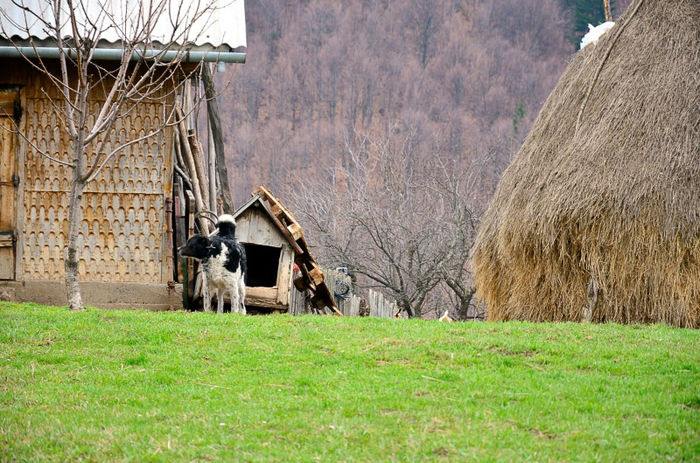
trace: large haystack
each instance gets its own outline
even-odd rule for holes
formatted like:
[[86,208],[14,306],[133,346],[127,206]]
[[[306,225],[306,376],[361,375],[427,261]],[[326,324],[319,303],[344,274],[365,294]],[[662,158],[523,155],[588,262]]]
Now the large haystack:
[[637,0],[598,43],[578,52],[544,106],[529,136],[505,173],[481,225],[473,253],[478,297],[486,302],[490,320],[519,319],[537,321],[591,320],[630,323],[661,322],[684,327],[700,327],[700,2],[696,0]]

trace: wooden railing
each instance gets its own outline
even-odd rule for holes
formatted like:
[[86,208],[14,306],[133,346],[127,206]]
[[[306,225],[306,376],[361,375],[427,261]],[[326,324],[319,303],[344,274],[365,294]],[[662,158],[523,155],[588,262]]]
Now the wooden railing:
[[[382,293],[372,290],[368,290],[368,297],[364,304],[361,298],[353,293],[352,279],[346,274],[335,270],[323,269],[324,280],[334,298],[338,310],[345,316],[357,316],[366,315],[379,318],[395,318],[398,311],[396,302],[385,297]],[[310,306],[304,293],[299,292],[296,288],[292,288],[292,294],[289,313],[295,315],[310,313],[314,313]]]

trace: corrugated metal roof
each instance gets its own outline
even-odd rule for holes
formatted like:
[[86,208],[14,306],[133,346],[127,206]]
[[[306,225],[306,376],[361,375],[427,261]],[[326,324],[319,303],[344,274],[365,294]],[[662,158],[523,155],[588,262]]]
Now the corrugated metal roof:
[[[115,43],[127,38],[133,38],[135,30],[141,29],[145,19],[150,16],[158,19],[149,40],[165,44],[174,40],[177,44],[192,43],[199,47],[208,48],[228,47],[232,51],[246,47],[246,36],[244,0],[86,0],[82,1],[76,0],[76,5],[78,27],[80,31],[101,30],[99,40]],[[40,40],[50,39],[53,35],[36,15],[53,23],[53,3],[46,0],[18,0],[25,8],[19,7],[10,0],[0,0],[0,35],[25,41],[31,37]],[[61,31],[63,37],[71,37],[73,33],[68,18],[68,9],[66,2],[62,2]],[[205,10],[208,5],[213,7],[209,10]],[[148,14],[151,10],[157,14]]]

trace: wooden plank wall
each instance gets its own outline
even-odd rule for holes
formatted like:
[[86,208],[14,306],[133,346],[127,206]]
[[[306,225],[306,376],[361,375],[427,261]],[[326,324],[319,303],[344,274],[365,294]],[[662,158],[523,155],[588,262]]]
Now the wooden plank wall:
[[18,91],[14,89],[6,90],[2,89],[0,93],[0,280],[13,280],[15,275],[15,254],[14,243],[15,235],[17,162],[16,161],[16,136],[13,132],[14,128],[14,111],[15,103],[18,97]]
[[236,236],[241,243],[262,245],[281,249],[278,265],[277,282],[274,288],[260,287],[249,287],[245,296],[248,304],[284,310],[290,302],[290,290],[292,279],[293,253],[291,247],[285,238],[272,223],[266,213],[260,209],[251,207],[237,218]]
[[[172,279],[165,257],[167,253],[165,199],[170,197],[172,188],[172,129],[127,148],[114,157],[97,178],[89,184],[83,197],[84,213],[79,239],[81,249],[79,271],[83,281],[162,283]],[[23,195],[22,280],[58,280],[63,278],[65,237],[68,226],[67,216],[68,200],[72,170],[54,162],[27,147],[24,154],[25,172]],[[30,141],[60,159],[70,160],[69,143],[65,132],[59,129],[62,123],[52,111],[49,100],[44,97],[39,84],[25,86],[24,130]],[[116,122],[114,130],[122,139],[141,136],[164,122],[166,108],[164,103],[153,102],[144,104]],[[96,114],[98,106],[95,102],[91,110]],[[114,144],[108,143],[106,148],[109,153]]]

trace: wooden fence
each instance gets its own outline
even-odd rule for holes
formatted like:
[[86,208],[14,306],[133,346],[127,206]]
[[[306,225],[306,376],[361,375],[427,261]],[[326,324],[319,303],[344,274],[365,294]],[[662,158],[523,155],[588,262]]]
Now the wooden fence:
[[[352,283],[351,279],[347,274],[334,270],[323,269],[324,277],[325,282],[333,296],[339,310],[345,316],[360,316],[363,309],[370,316],[380,318],[395,318],[398,308],[396,302],[388,299],[382,294],[370,289],[368,292],[368,298],[365,304],[362,303],[362,298],[352,293]],[[290,304],[290,314],[295,315],[307,313],[311,313],[311,309],[305,294],[300,292],[293,286]]]

